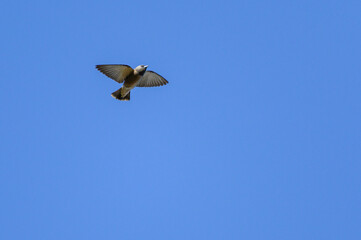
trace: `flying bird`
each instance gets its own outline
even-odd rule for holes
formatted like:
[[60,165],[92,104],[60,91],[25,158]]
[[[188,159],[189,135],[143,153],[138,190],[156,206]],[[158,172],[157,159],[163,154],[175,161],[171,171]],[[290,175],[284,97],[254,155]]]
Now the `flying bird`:
[[96,65],[96,68],[101,72],[110,78],[118,82],[119,83],[123,83],[122,87],[110,95],[114,98],[123,101],[130,101],[130,92],[133,88],[138,87],[153,87],[167,85],[168,81],[160,75],[152,71],[147,71],[148,65],[139,65],[134,69],[127,65],[117,65],[114,64],[110,65]]

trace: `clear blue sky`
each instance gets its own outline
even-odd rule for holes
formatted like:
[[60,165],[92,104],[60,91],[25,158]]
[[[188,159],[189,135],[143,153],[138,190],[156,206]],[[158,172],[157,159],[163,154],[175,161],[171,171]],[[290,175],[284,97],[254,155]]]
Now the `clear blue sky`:
[[[287,1],[283,0],[269,1],[50,1],[4,1],[0,10],[1,37],[0,106],[1,110],[0,181],[1,192],[0,239],[52,239],[123,240],[246,239],[349,239],[361,240],[361,14],[361,1]],[[109,95],[121,86],[98,72],[94,65],[107,63],[137,65],[144,64],[165,77],[171,84],[158,88],[140,88],[133,90],[131,102],[118,102]]]

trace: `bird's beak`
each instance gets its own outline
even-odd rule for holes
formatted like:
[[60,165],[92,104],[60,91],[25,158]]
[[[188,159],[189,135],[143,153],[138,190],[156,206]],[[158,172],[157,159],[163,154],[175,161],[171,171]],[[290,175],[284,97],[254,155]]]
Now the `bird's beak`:
[[147,68],[148,66],[149,65],[145,65],[144,68]]

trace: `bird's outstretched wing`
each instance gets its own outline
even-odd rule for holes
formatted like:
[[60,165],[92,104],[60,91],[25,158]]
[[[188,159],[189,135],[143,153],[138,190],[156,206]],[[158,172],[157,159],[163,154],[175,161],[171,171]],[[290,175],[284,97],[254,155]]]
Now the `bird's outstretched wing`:
[[152,71],[146,71],[142,78],[140,80],[137,86],[138,87],[153,87],[166,85],[168,82],[167,80],[160,75]]
[[130,66],[126,65],[96,65],[96,68],[101,72],[110,78],[118,82],[118,83],[122,83],[127,76],[134,71]]

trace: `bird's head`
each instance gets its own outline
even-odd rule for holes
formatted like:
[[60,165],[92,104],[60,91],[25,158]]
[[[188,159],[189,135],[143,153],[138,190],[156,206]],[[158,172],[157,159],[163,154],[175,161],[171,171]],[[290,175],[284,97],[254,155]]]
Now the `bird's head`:
[[148,66],[149,65],[140,65],[136,67],[135,70],[137,72],[139,73],[137,74],[143,75],[145,72]]

